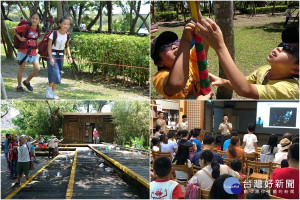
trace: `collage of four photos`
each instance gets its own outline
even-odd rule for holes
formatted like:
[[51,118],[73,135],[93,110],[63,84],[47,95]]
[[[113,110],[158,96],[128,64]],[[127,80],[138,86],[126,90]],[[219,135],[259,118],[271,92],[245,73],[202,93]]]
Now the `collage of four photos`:
[[299,199],[299,134],[300,122],[299,85],[299,1],[194,1],[122,0],[118,1],[1,1],[1,199]]

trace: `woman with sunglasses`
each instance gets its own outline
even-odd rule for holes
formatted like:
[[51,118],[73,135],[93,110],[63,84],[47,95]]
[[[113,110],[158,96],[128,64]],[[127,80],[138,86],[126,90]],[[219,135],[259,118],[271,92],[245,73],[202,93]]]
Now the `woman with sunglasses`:
[[[196,26],[196,21],[190,20],[185,26],[183,32],[182,37],[179,41],[177,34],[170,31],[166,31],[161,34],[151,42],[151,57],[157,67],[158,71],[153,78],[153,84],[157,91],[165,97],[171,99],[184,99],[188,98],[201,99],[208,99],[212,96],[212,92],[205,96],[200,96],[200,81],[195,47],[190,49],[194,34],[194,30]],[[200,10],[198,10],[198,19],[202,18]],[[204,44],[206,52],[207,56],[208,46]],[[195,5],[199,8],[200,2]]]
[[290,28],[283,31],[282,36],[283,42],[271,51],[267,58],[270,65],[263,66],[253,72],[249,76],[245,77],[236,65],[232,59],[224,42],[221,30],[217,24],[210,19],[202,19],[201,24],[197,22],[197,25],[200,29],[199,33],[205,42],[215,50],[228,79],[224,79],[210,74],[211,85],[216,86],[223,86],[235,90],[238,95],[248,98],[257,99],[299,99],[299,84],[298,80],[299,74],[299,32],[297,28]]

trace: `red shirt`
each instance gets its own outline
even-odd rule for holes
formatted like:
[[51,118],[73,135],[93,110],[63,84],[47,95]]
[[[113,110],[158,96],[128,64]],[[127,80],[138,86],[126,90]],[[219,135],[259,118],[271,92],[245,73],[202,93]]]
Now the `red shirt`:
[[287,167],[285,168],[279,168],[274,170],[272,174],[271,180],[269,184],[273,191],[273,195],[276,196],[287,199],[299,199],[299,170]]
[[[37,42],[37,40],[32,40],[29,38],[38,38],[38,34],[37,29],[35,29],[31,27],[29,27],[29,29],[27,37],[25,43],[24,47],[32,46],[36,46]],[[23,25],[21,26],[17,26],[16,29],[17,32],[24,37],[26,33],[27,25]],[[37,54],[36,49],[32,49],[29,54],[29,56],[36,56]],[[25,53],[27,53],[27,48],[20,48],[19,51]]]
[[[174,188],[172,194],[172,199],[184,199],[184,198],[181,188],[179,184],[177,184]],[[157,179],[153,182],[160,183],[164,183],[170,181],[168,180],[163,180]],[[161,192],[165,192],[167,191],[163,191]],[[166,198],[162,198],[160,199],[164,199]]]
[[98,132],[96,131],[93,132],[93,137],[98,137]]

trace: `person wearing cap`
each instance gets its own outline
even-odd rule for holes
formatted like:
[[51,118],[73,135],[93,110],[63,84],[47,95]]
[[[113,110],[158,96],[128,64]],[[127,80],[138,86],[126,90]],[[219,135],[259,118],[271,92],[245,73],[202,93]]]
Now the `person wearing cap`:
[[53,159],[54,156],[55,158],[55,153],[54,148],[55,150],[57,140],[56,136],[52,135],[50,140],[48,140],[48,156],[49,160],[51,155]]
[[288,150],[292,143],[289,139],[285,138],[280,141],[280,143],[281,147],[277,153],[275,155],[274,162],[279,163],[281,163],[282,160],[287,159],[288,151]]
[[255,99],[299,99],[299,84],[298,80],[299,74],[299,28],[287,28],[282,33],[282,42],[270,52],[267,58],[269,64],[261,67],[246,77],[243,74],[234,62],[225,44],[220,27],[213,21],[207,18],[201,20],[202,24],[198,23],[199,33],[206,43],[214,49],[219,59],[219,61],[228,79],[224,79],[211,74],[210,77],[211,85],[216,86],[222,86],[234,90],[239,95],[243,97]]
[[[269,184],[271,188],[269,190],[273,191],[273,195],[279,197],[283,199],[299,199],[299,144],[297,143],[289,146],[287,157],[288,165],[290,166],[283,168],[278,168],[273,171],[271,178],[269,183],[273,183],[274,184]],[[281,191],[279,190],[283,191],[285,192],[279,192]],[[280,183],[278,184],[275,183]]]
[[21,135],[19,139],[18,155],[17,172],[17,180],[13,185],[12,187],[15,187],[20,186],[20,181],[24,172],[25,178],[26,182],[27,181],[29,177],[30,161],[31,160],[30,155],[30,151],[32,144],[33,144],[37,141],[28,142],[27,136],[23,135]]
[[[212,96],[212,92],[205,96],[200,96],[200,81],[195,46],[190,51],[190,45],[193,39],[196,22],[191,19],[185,26],[183,31],[182,38],[179,40],[176,33],[169,31],[162,32],[160,35],[151,42],[151,57],[157,67],[158,72],[153,77],[153,85],[160,94],[169,99],[185,99],[189,98],[208,99]],[[198,19],[201,19],[201,14],[199,9],[198,14]],[[197,8],[201,4],[197,1]],[[207,54],[208,48],[206,48],[206,56]]]

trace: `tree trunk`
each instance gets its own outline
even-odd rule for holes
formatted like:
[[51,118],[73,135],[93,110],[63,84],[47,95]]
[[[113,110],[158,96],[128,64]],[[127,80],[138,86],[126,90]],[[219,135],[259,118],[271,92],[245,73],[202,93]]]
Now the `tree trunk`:
[[80,26],[81,22],[82,14],[84,6],[84,3],[80,3],[79,11],[78,18],[78,26]]
[[[141,1],[138,1],[137,9],[136,6],[136,1],[132,1],[131,3],[130,1],[130,9],[135,11],[135,18],[130,21],[130,35],[134,35],[135,33],[135,26],[137,22],[139,15],[141,3]],[[132,11],[131,14],[133,13]]]
[[93,26],[95,25],[100,16],[100,13],[103,13],[100,11],[101,7],[100,5],[98,11],[98,12],[96,16],[92,21],[87,27],[87,30],[90,30],[92,27]]
[[32,5],[32,2],[26,1],[28,7],[30,11],[30,15],[31,17],[33,13],[37,12],[39,5],[39,1],[34,1]]
[[73,21],[75,22],[75,26],[79,29],[78,30],[80,29],[78,22],[80,20],[77,20],[77,16],[76,12],[72,6],[70,8],[71,12],[72,10],[73,16]]
[[51,12],[51,6],[50,1],[44,1],[45,5],[45,9],[47,13],[48,16],[53,18],[53,16]]
[[99,26],[98,31],[101,32],[102,31],[102,27],[103,15],[102,17],[104,4],[101,0],[100,2],[100,11],[99,22]]
[[63,17],[63,13],[62,2],[61,1],[57,1],[57,19],[59,19]]
[[69,2],[67,1],[62,1],[62,7],[63,13],[63,17],[69,17],[70,15],[69,6]]
[[19,5],[20,10],[22,13],[24,17],[28,22],[29,20],[29,19],[23,8],[23,7],[20,2],[21,1],[17,1],[18,7]]
[[[7,96],[6,91],[2,77],[2,75],[0,75],[1,83],[1,99],[7,99]],[[2,113],[1,118],[5,116],[8,112],[7,110],[7,113],[3,115]]]
[[[233,60],[235,60],[234,36],[233,21],[233,2],[231,1],[214,1],[214,7],[215,21],[220,27],[222,31],[224,40],[225,43]],[[216,98],[219,99],[231,99],[232,97],[232,90],[230,90],[224,87],[218,87],[217,92]],[[220,63],[219,64],[219,77],[223,78],[227,78]]]
[[13,59],[13,54],[14,52],[16,56],[17,55],[15,51],[14,50],[13,44],[10,37],[8,32],[7,29],[4,18],[2,11],[1,13],[1,30],[2,42],[5,46],[6,44],[5,54],[6,52],[6,58],[9,59]]
[[273,1],[273,3],[272,14],[271,14],[273,17],[275,10],[276,1]]
[[112,33],[112,2],[111,1],[107,1],[107,5],[108,17],[108,33]]
[[3,13],[4,19],[5,20],[14,21],[12,19],[8,18],[9,11],[9,7],[7,13],[5,13],[5,8],[2,1],[1,2],[1,13]]

